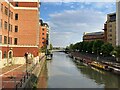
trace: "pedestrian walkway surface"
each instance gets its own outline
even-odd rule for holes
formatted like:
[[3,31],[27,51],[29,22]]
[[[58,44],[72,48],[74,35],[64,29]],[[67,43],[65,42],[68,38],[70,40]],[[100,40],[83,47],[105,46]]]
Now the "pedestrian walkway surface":
[[[27,64],[19,64],[8,66],[5,67],[0,70],[0,88],[1,88],[5,89],[6,87],[6,89],[7,90],[8,87],[9,88],[15,88],[18,83],[20,83],[20,81],[26,79],[27,78],[26,75],[27,77],[26,70],[27,68],[28,71],[31,70],[34,65],[33,66],[33,61],[32,63],[28,63],[26,68],[26,65]],[[44,56],[45,55],[41,55],[41,57],[40,58]]]
[[20,65],[14,65],[5,67],[1,69],[0,77],[1,81],[2,86],[1,84],[2,88],[15,88],[16,85],[19,81],[20,83],[20,81],[26,73],[22,71],[25,69],[25,65],[22,65],[18,64]]

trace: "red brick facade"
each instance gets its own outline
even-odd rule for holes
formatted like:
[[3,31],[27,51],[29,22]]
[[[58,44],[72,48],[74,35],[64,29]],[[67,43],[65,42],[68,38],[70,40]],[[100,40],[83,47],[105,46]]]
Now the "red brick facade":
[[40,33],[39,44],[39,48],[45,47],[48,43],[48,40],[49,36],[48,38],[49,34],[49,27],[47,23],[44,23],[41,19],[40,21],[40,31],[39,35]]
[[[34,54],[34,56],[37,56],[38,54],[39,49],[38,48],[39,44],[39,40],[40,34],[38,34],[39,32],[40,27],[39,24],[39,2],[19,2],[17,3],[18,5],[16,6],[16,2],[11,2],[11,3],[4,1],[5,2],[0,2],[0,35],[0,51],[2,51],[2,58],[4,58],[4,53],[5,53],[11,50],[13,51],[13,57],[23,57],[25,52],[28,52]],[[9,41],[8,39],[9,36]]]
[[94,32],[92,33],[85,33],[83,37],[83,41],[91,41],[100,40],[105,41],[104,34],[104,32]]
[[40,33],[39,46],[41,48],[45,46],[46,45],[47,33],[47,27],[43,26],[40,26]]

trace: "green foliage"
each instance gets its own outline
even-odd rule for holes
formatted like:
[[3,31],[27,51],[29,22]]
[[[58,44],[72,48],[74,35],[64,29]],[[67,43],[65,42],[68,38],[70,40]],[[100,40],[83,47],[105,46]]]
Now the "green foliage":
[[115,47],[116,55],[116,57],[120,58],[120,46],[116,46],[118,47]]
[[[102,53],[105,57],[106,56],[110,55],[114,48],[113,47],[110,43],[104,43],[104,42],[100,40],[95,40],[97,41],[85,42],[78,42],[74,44],[69,44],[71,45],[67,46],[65,50],[68,51],[77,51],[75,50],[82,52],[86,52],[87,51],[89,53],[95,52],[93,53],[98,54]],[[117,47],[115,52],[117,53],[118,51],[120,53],[120,52],[118,48]],[[120,57],[120,54],[119,55],[117,54],[115,55]]]
[[45,53],[46,51],[46,46],[45,46],[41,48],[40,47],[40,52]]
[[73,45],[73,50],[78,50],[79,48],[79,43],[77,43]]
[[105,43],[104,42],[100,40],[96,40],[95,42],[94,40],[92,51],[97,54],[99,54],[101,50],[101,46]]
[[94,42],[95,41],[92,41],[88,43],[87,50],[89,53],[92,53],[92,49]]
[[50,50],[54,49],[53,48],[52,44],[50,44]]
[[82,48],[84,52],[86,52],[88,48],[87,49],[88,45],[89,42],[83,42],[83,47]]
[[111,51],[111,55],[115,55],[113,56],[116,57],[116,61],[120,62],[120,46],[116,46],[112,52]]
[[104,43],[101,47],[101,53],[105,56],[111,55],[110,54],[113,50],[114,49],[112,45],[113,44],[108,43]]

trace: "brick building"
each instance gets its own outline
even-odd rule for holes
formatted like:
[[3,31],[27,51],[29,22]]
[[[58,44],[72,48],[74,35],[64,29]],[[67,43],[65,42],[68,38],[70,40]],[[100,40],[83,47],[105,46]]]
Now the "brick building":
[[43,22],[43,20],[40,20],[40,35],[39,44],[39,48],[42,48],[46,46],[49,42],[48,43],[49,35],[49,28],[48,24]]
[[[38,56],[39,36],[40,38],[39,31],[40,33],[39,26],[40,28],[39,21],[39,11],[40,5],[38,1],[39,0],[34,0],[32,3],[31,0],[24,0],[24,2],[15,2],[14,0],[10,0],[10,3],[9,0],[1,0],[4,2],[0,2],[0,64],[1,64],[0,66],[5,65],[7,64],[5,63],[11,63],[17,58],[18,61],[21,58],[19,57],[23,57],[26,51],[27,52],[32,53],[35,57]],[[3,63],[1,62],[2,60],[7,61]]]
[[93,32],[91,33],[84,33],[83,37],[83,41],[91,41],[100,40],[105,41],[104,34],[104,32]]

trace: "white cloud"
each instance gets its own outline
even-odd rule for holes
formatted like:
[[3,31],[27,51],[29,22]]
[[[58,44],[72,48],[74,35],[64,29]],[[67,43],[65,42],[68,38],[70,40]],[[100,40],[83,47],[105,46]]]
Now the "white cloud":
[[51,27],[51,40],[54,46],[65,46],[71,43],[76,43],[74,42],[80,41],[82,40],[82,36],[84,32],[85,32],[102,31],[103,25],[106,19],[106,15],[105,15],[101,12],[97,11],[90,9],[92,10],[67,10],[63,12],[59,13],[51,14],[49,15],[51,19],[50,19],[49,23]]

